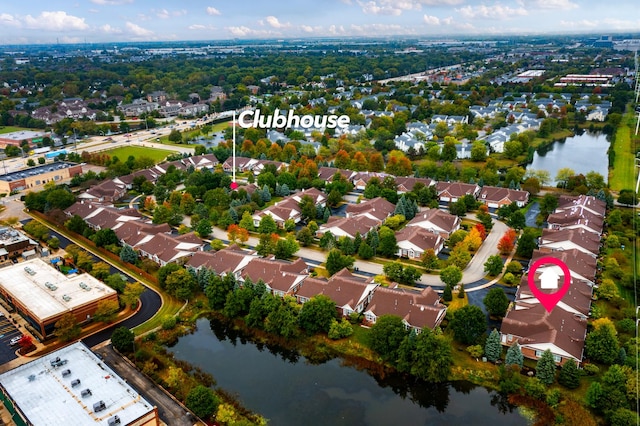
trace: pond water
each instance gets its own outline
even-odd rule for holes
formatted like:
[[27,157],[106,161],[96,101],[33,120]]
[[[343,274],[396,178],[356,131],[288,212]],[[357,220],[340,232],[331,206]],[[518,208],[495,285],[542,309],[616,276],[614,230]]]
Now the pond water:
[[608,171],[608,162],[607,151],[610,144],[606,134],[599,132],[593,132],[583,131],[563,140],[556,141],[547,147],[538,149],[534,154],[533,162],[526,167],[537,170],[546,170],[550,173],[551,183],[555,186],[555,177],[559,169],[568,167],[574,170],[577,174],[581,173],[585,175],[590,171],[595,171],[601,174],[607,181]]
[[266,417],[271,425],[370,425],[374,426],[399,425],[525,425],[529,423],[501,395],[467,382],[432,384],[408,379],[404,376],[393,374],[380,378],[355,368],[346,366],[338,359],[315,365],[294,352],[249,341],[217,320],[199,319],[195,333],[181,337],[178,343],[169,349],[176,357],[202,369],[213,375],[219,387],[237,396],[245,407]]

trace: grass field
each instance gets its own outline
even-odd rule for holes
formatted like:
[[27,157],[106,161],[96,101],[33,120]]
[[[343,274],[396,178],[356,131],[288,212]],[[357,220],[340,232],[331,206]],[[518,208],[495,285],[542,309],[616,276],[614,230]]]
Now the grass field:
[[635,178],[634,155],[632,151],[631,140],[631,128],[624,122],[628,120],[623,120],[617,130],[614,145],[615,156],[614,167],[610,170],[609,183],[611,189],[617,191],[624,189],[631,189],[635,188]]
[[168,155],[172,154],[172,151],[158,149],[146,147],[130,146],[125,147],[121,147],[105,152],[112,157],[116,156],[122,161],[126,161],[129,156],[133,156],[135,158],[143,157],[148,157],[153,159],[156,163],[161,161],[165,159]]
[[29,129],[11,126],[0,126],[0,134],[10,133],[13,132],[26,130],[39,131],[41,130],[39,129]]
[[215,133],[223,131],[231,124],[231,121],[228,121],[219,123],[213,125],[212,130],[213,133]]

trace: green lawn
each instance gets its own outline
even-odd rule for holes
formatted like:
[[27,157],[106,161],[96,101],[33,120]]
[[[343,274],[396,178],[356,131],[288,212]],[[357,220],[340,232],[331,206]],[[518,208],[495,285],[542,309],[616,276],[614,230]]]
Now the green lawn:
[[231,120],[229,121],[217,123],[212,127],[212,132],[215,133],[223,131],[231,124]]
[[614,145],[615,156],[614,167],[610,169],[609,184],[612,190],[617,191],[624,189],[631,189],[635,188],[635,178],[634,155],[632,151],[631,136],[631,128],[626,124],[624,119],[617,130]]
[[148,157],[152,159],[157,163],[165,159],[169,155],[173,153],[172,151],[158,149],[146,147],[131,146],[121,147],[105,152],[112,157],[116,156],[122,161],[126,161],[129,156],[133,156],[135,158],[143,157]]
[[11,126],[0,126],[0,134],[10,133],[13,132],[26,130],[39,131],[41,130],[39,129],[29,129]]

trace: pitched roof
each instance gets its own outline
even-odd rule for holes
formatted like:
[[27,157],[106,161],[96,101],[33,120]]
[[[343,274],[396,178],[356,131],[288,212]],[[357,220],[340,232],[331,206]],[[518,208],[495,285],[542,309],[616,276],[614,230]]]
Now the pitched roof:
[[413,226],[419,226],[427,229],[431,229],[431,224],[450,233],[456,227],[460,220],[457,216],[450,214],[438,209],[432,209],[428,208],[421,211],[407,224],[408,227]]
[[350,218],[340,217],[334,216],[330,217],[327,223],[320,226],[317,233],[322,234],[328,231],[337,236],[341,236],[345,235],[354,238],[357,233],[364,235],[380,224],[378,221],[363,215]]
[[[597,262],[595,258],[577,249],[571,249],[563,251],[558,251],[550,253],[545,253],[539,250],[535,250],[532,255],[531,264],[543,257],[551,257],[559,259],[567,265],[572,274],[578,274],[586,279],[593,282],[595,278]],[[561,273],[559,267],[555,266],[548,266],[554,268],[556,271]],[[540,266],[546,268],[547,266]]]
[[156,224],[140,221],[129,221],[119,225],[119,226],[112,228],[119,240],[123,241],[127,244],[134,248],[139,245],[151,239],[155,234],[162,233],[167,234],[171,232],[171,228],[167,223],[161,224]]
[[477,194],[480,188],[477,184],[470,184],[458,182],[441,182],[436,183],[436,187],[439,197],[443,194],[448,194],[453,197],[460,198],[467,194],[473,195]]
[[[563,309],[568,312],[577,313],[588,316],[590,310],[593,288],[588,282],[577,279],[572,279],[568,290],[559,302],[555,309]],[[516,296],[516,302],[521,307],[529,307],[539,304],[538,300],[531,291],[528,281],[528,275],[524,275],[521,280]],[[536,273],[534,280],[536,288],[540,289],[540,274]],[[548,290],[539,290],[547,294]]]
[[377,220],[381,222],[395,211],[395,205],[384,198],[378,197],[356,204],[350,203],[347,205],[346,212],[347,217],[354,217],[364,215]]
[[561,230],[543,229],[541,238],[540,239],[540,248],[543,248],[548,245],[556,245],[556,243],[569,242],[595,255],[599,254],[600,244],[600,237],[595,233],[583,230],[584,229],[567,229]]
[[249,263],[253,259],[258,257],[244,251],[235,246],[230,246],[215,252],[207,252],[199,251],[193,254],[187,263],[187,265],[197,269],[203,267],[214,271],[219,275],[230,273],[234,273],[240,270]]
[[327,182],[331,182],[333,180],[333,176],[337,173],[339,173],[347,179],[350,179],[354,172],[344,169],[340,169],[332,167],[323,167],[318,168],[318,178]]
[[353,310],[366,299],[368,295],[378,285],[371,281],[356,277],[345,268],[332,276],[329,280],[323,279],[311,278],[307,279],[297,292],[297,296],[309,298],[321,294],[330,298],[340,308],[347,307]]
[[606,202],[598,199],[593,196],[581,195],[578,196],[562,195],[558,199],[558,206],[555,212],[571,209],[575,207],[581,207],[588,210],[599,216],[604,217],[606,210]]
[[529,193],[526,191],[515,190],[507,188],[498,187],[490,186],[484,186],[481,190],[478,198],[482,201],[491,201],[498,202],[506,200],[510,202],[526,202],[529,197]]
[[83,218],[83,220],[95,228],[104,229],[108,228],[115,229],[123,223],[130,221],[137,221],[142,219],[142,215],[135,209],[118,209],[112,206],[107,206],[89,202],[77,202],[65,211],[69,216],[77,215]]
[[540,345],[541,349],[548,344],[554,345],[567,355],[581,362],[587,328],[587,321],[562,309],[554,309],[549,313],[541,304],[525,309],[516,309],[509,311],[502,322],[501,334],[518,336],[518,341],[521,345],[532,346]]
[[603,230],[604,220],[602,216],[600,216],[581,206],[573,206],[573,207],[558,211],[555,212],[549,215],[547,221],[550,225],[560,227],[560,228],[577,227],[581,226],[586,228],[597,234],[601,234]]
[[261,280],[272,289],[284,292],[289,292],[295,286],[301,283],[308,275],[307,265],[300,259],[294,263],[264,258],[253,258],[241,272],[243,278],[249,277],[255,283]]
[[166,263],[171,262],[183,257],[191,255],[199,250],[203,246],[203,241],[197,237],[192,233],[176,236],[161,233],[155,235],[150,239],[139,245],[137,249],[141,250],[154,256]]
[[414,188],[417,183],[421,183],[428,187],[436,183],[432,179],[428,178],[419,178],[408,176],[410,177],[395,177],[395,181],[399,191],[402,192],[411,192]]
[[447,307],[439,302],[439,297],[431,287],[426,288],[420,292],[403,289],[394,289],[378,287],[374,293],[373,297],[366,310],[378,317],[385,315],[394,315],[400,317],[413,327],[422,329],[426,327],[432,329],[438,325],[444,316]]
[[407,242],[412,244],[424,251],[431,249],[436,249],[442,242],[442,237],[418,226],[409,226],[411,227],[406,227],[399,231],[395,235],[398,245],[402,247],[403,243]]

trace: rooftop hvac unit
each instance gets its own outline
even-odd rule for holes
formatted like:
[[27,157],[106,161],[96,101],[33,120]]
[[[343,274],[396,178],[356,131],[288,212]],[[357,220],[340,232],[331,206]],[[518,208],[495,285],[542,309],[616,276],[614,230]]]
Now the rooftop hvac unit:
[[62,377],[66,377],[70,375],[71,373],[72,372],[68,369],[67,369],[63,371],[62,372]]
[[120,417],[116,415],[108,419],[108,425],[111,426],[120,425],[121,423]]
[[[79,386],[81,383],[80,379],[75,379],[71,382],[71,386],[74,387]],[[89,395],[90,393],[89,389],[86,389],[82,392],[84,393],[85,391],[89,391]],[[85,396],[84,394],[81,396]]]
[[93,409],[94,413],[96,413],[102,411],[106,409],[106,405],[104,401],[102,400],[99,401],[93,404]]
[[88,388],[81,391],[81,395],[83,398],[86,397],[91,396],[92,394],[91,390]]

